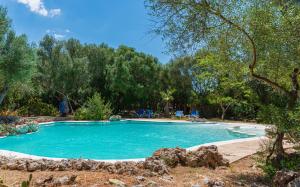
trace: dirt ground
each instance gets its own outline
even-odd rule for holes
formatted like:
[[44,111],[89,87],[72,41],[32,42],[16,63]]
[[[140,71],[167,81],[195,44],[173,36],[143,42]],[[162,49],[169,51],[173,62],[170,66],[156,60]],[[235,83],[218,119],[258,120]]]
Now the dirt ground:
[[[107,181],[110,179],[117,179],[123,181],[129,186],[140,184],[149,184],[149,181],[155,181],[159,186],[170,187],[190,187],[197,184],[203,187],[205,186],[206,181],[213,180],[223,181],[226,186],[251,186],[255,183],[258,186],[270,186],[269,182],[263,177],[263,173],[256,165],[254,156],[249,156],[234,163],[233,162],[229,168],[221,167],[214,170],[205,168],[197,168],[179,167],[172,169],[170,175],[174,178],[170,180],[160,177],[146,177],[145,181],[139,183],[135,176],[128,176],[112,174],[105,172],[87,172],[83,171],[53,172],[32,172],[33,178],[31,186],[35,186],[34,183],[37,179],[52,175],[55,177],[77,175],[76,184],[70,186],[85,187],[106,187],[113,186]],[[0,176],[4,183],[5,184],[11,187],[20,186],[21,181],[28,179],[29,172],[12,171],[4,170],[0,170]]]

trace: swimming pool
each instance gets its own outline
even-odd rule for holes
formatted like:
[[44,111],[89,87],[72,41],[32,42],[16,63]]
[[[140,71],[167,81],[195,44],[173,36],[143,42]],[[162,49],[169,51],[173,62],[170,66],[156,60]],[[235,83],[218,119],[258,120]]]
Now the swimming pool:
[[234,125],[197,123],[163,122],[127,121],[120,121],[118,122],[55,122],[39,126],[39,131],[35,133],[16,136],[11,136],[0,139],[0,149],[39,156],[57,158],[78,158],[104,160],[121,159],[132,159],[148,157],[156,150],[160,148],[180,146],[179,147],[187,148],[201,144],[246,138],[264,136],[264,129],[256,126],[244,126]]

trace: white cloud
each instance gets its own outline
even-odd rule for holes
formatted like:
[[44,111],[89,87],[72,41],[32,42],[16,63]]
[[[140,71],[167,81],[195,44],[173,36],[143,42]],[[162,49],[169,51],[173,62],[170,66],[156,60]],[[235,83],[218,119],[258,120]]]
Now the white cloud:
[[39,15],[52,17],[57,16],[61,14],[61,9],[49,9],[49,10],[45,7],[44,2],[43,0],[17,0],[18,2],[27,6],[30,10],[32,12],[39,14]]
[[59,40],[63,40],[61,39],[65,38],[65,35],[59,34],[54,33],[53,35],[55,39]]
[[53,9],[49,10],[49,15],[50,17],[54,17],[60,15],[61,13],[61,9]]
[[69,36],[69,34],[72,32],[68,29],[48,29],[44,32],[46,32],[46,34],[52,35],[55,39],[60,40],[62,40]]

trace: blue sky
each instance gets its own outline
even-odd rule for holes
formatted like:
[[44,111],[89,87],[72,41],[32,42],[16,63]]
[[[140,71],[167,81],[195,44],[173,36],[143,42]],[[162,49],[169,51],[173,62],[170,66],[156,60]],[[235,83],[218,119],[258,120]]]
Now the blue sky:
[[82,43],[105,43],[113,47],[117,47],[122,44],[124,44],[159,58],[162,63],[166,63],[170,59],[170,55],[164,54],[165,50],[165,45],[159,36],[148,33],[151,29],[151,22],[144,5],[144,0],[0,0],[0,4],[8,8],[8,13],[13,22],[13,26],[18,34],[25,33],[28,37],[30,41],[37,42],[46,34],[51,34],[57,38],[62,39],[66,39],[72,37],[79,39]]

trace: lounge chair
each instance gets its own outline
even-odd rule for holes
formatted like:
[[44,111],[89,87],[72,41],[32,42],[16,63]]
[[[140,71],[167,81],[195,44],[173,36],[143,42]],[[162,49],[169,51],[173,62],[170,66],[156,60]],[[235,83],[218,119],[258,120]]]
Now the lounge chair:
[[183,111],[176,111],[175,116],[181,118],[184,116]]
[[153,110],[148,109],[147,111],[146,109],[146,117],[151,118],[153,118],[154,112],[153,114]]
[[145,117],[144,116],[145,114],[145,110],[143,109],[139,109],[136,113],[139,118]]
[[193,110],[190,115],[190,117],[199,118],[199,111],[195,110]]

